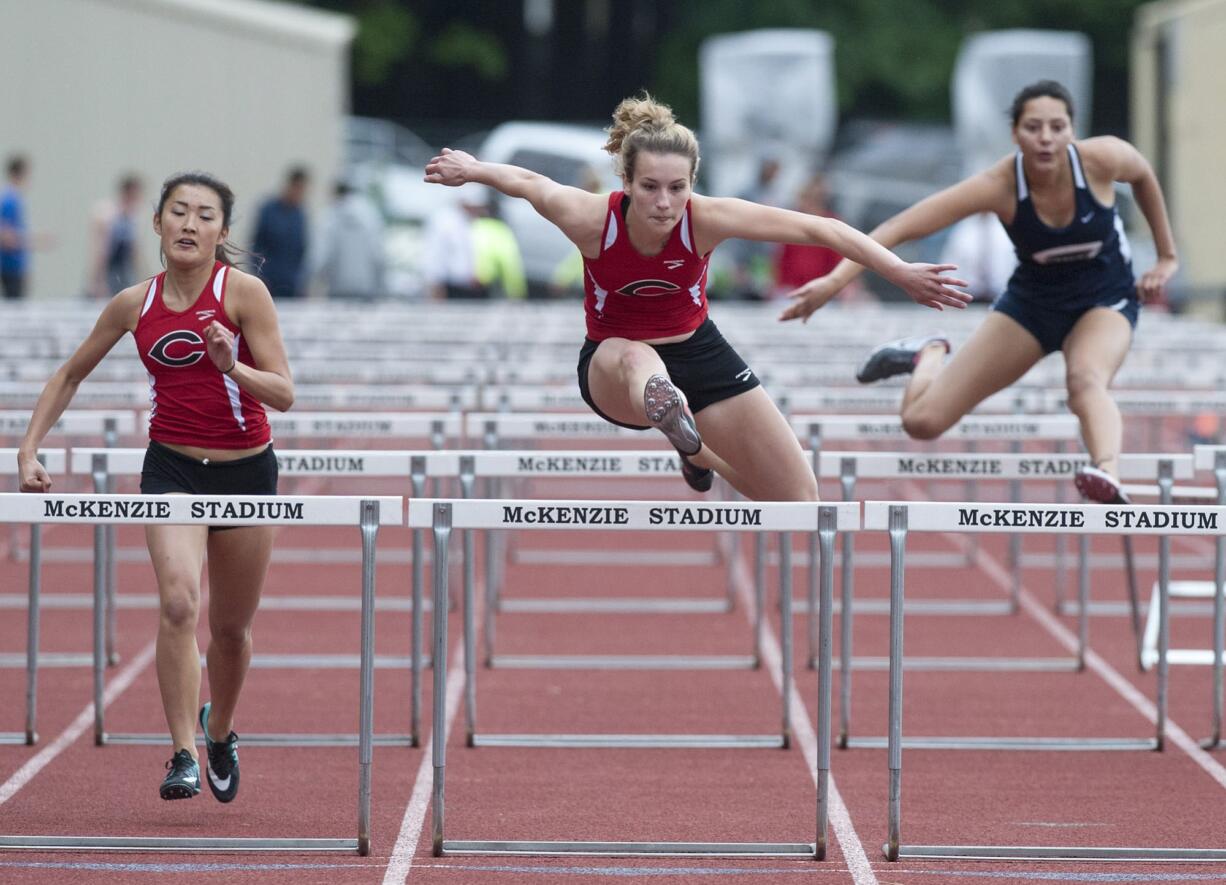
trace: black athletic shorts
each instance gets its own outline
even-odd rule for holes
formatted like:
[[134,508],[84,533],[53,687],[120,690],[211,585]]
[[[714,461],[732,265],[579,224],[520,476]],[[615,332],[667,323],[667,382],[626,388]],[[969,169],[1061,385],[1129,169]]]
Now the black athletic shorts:
[[[271,444],[261,452],[241,458],[225,461],[201,460],[187,456],[155,441],[150,441],[142,467],[140,490],[142,494],[241,495],[275,495],[277,491],[278,469],[276,457]],[[238,526],[210,526],[210,532],[233,528]]]
[[[724,338],[709,316],[688,339],[676,343],[650,345],[661,358],[673,383],[684,393],[691,411],[696,414],[708,406],[758,387],[761,383],[744,361]],[[623,423],[604,414],[593,401],[588,382],[588,367],[599,343],[586,337],[578,359],[578,382],[582,398],[596,414],[613,424],[637,430],[647,430],[651,427]]]

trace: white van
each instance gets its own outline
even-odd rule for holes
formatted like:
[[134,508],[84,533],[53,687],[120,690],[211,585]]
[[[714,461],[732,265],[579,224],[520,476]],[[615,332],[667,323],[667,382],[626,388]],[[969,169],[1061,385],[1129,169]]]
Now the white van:
[[[613,172],[612,157],[602,149],[608,135],[599,127],[548,123],[510,122],[498,126],[489,133],[475,154],[479,160],[516,165],[540,173],[560,183],[605,193],[620,188],[621,182]],[[537,295],[545,293],[557,269],[575,250],[574,245],[553,225],[538,215],[527,201],[495,195],[495,211],[512,229],[520,246],[530,290]]]

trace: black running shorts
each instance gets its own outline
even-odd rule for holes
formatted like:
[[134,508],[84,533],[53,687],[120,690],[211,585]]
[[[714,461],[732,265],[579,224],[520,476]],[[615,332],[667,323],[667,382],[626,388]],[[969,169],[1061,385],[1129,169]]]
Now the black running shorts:
[[[277,491],[278,469],[276,457],[271,444],[262,451],[246,457],[225,461],[201,460],[187,456],[155,441],[150,441],[142,467],[140,490],[142,494],[241,495],[275,495]],[[210,532],[236,527],[211,526]]]
[[[668,344],[650,345],[661,358],[673,383],[684,393],[691,411],[696,414],[708,406],[756,388],[761,383],[744,361],[724,338],[709,316],[687,340]],[[585,338],[578,360],[578,382],[582,398],[596,414],[613,424],[638,430],[652,429],[646,426],[627,424],[610,418],[597,407],[592,398],[588,382],[588,367],[599,343]]]

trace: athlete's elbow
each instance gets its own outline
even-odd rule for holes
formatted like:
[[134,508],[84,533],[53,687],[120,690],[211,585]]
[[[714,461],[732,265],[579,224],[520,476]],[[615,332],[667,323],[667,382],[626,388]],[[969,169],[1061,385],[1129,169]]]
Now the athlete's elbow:
[[292,407],[295,397],[293,388],[290,387],[286,390],[278,393],[268,401],[268,405],[280,412],[286,412]]

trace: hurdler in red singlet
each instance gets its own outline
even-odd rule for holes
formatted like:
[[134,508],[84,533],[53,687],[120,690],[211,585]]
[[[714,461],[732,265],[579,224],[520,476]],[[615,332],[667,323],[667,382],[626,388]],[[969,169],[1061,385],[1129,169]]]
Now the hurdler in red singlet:
[[149,374],[151,405],[150,439],[158,442],[218,449],[251,449],[267,443],[272,437],[263,405],[224,374],[209,360],[203,332],[215,320],[234,334],[236,359],[254,367],[255,361],[237,326],[227,317],[224,308],[227,268],[218,260],[209,279],[194,304],[180,313],[167,308],[163,299],[165,272],[151,280],[134,333],[138,353]]
[[708,316],[706,286],[709,255],[698,256],[694,246],[689,201],[661,253],[650,257],[644,256],[631,244],[626,225],[625,212],[628,199],[622,190],[610,193],[599,256],[594,259],[584,258],[585,309],[588,339],[598,342],[615,336],[634,340],[648,340],[677,336],[696,330]]

